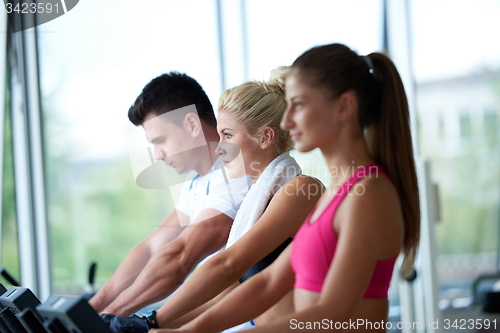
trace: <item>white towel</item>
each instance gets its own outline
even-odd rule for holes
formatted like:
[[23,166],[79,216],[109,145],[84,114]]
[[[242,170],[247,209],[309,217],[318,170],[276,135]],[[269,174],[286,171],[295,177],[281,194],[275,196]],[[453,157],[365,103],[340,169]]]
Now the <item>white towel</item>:
[[228,239],[226,249],[233,244],[249,230],[250,230],[262,215],[272,197],[283,185],[293,178],[301,174],[301,168],[293,157],[290,156],[289,152],[285,152],[277,157],[271,162],[260,176],[254,185],[250,188],[239,209],[234,220]]

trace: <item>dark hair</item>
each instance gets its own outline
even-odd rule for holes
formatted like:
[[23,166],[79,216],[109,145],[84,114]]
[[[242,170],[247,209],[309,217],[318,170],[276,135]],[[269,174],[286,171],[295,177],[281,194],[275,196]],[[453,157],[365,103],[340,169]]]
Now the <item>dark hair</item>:
[[299,76],[310,86],[326,89],[331,98],[335,98],[348,91],[354,92],[358,103],[358,117],[360,127],[365,131],[367,144],[374,160],[389,174],[396,188],[401,202],[405,226],[405,234],[403,248],[405,257],[402,269],[404,275],[410,274],[415,260],[420,234],[420,215],[418,185],[416,174],[409,120],[409,112],[407,99],[401,79],[394,64],[386,55],[379,53],[372,53],[365,57],[361,57],[344,45],[338,44],[331,44],[313,48],[307,51],[294,61],[292,71],[296,70]]
[[159,115],[190,105],[195,104],[199,117],[205,124],[216,127],[216,120],[211,102],[203,89],[196,80],[185,74],[174,72],[170,72],[159,76],[150,81],[144,88],[128,111],[128,116],[131,122],[136,125],[142,125],[146,117],[150,112]]

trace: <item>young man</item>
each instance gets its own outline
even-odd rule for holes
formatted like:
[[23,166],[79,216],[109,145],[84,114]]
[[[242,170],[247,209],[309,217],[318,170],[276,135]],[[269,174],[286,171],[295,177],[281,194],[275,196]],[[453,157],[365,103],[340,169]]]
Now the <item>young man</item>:
[[210,143],[220,141],[216,129],[216,121],[211,103],[201,86],[192,78],[184,74],[173,72],[159,76],[146,85],[130,109],[128,115],[131,122],[144,127],[148,141],[153,144],[155,159],[161,160],[181,174],[194,170],[198,174],[184,184],[176,207],[163,221],[156,231],[132,249],[112,277],[89,302],[97,312],[113,314],[119,316],[128,316],[148,305],[163,299],[176,290],[199,262],[225,245],[232,223],[240,204],[249,188],[247,178],[231,179],[224,174],[221,161],[216,159],[213,147]]

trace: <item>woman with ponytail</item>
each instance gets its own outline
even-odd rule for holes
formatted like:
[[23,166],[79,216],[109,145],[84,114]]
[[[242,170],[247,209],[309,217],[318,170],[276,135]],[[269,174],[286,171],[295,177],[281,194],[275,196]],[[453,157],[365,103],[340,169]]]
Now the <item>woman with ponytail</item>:
[[361,57],[344,45],[332,44],[309,49],[294,62],[286,81],[287,109],[280,126],[289,132],[299,151],[307,152],[319,147],[331,171],[331,184],[297,233],[293,241],[272,265],[230,293],[214,307],[181,329],[185,332],[217,332],[226,325],[235,325],[263,312],[292,289],[294,294],[294,312],[265,325],[258,325],[252,332],[289,332],[304,328],[309,332],[320,332],[326,329],[337,330],[385,331],[388,312],[388,291],[396,258],[401,253],[405,254],[402,269],[403,276],[411,273],[419,239],[419,198],[410,131],[408,105],[401,79],[392,61],[385,55],[376,53]]

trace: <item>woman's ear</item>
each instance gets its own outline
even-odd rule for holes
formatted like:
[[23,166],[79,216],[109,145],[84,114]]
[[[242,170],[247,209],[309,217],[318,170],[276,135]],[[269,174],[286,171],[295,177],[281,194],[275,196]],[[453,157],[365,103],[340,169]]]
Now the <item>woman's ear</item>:
[[183,122],[183,126],[187,133],[191,133],[192,137],[196,137],[202,134],[202,130],[201,121],[198,116],[193,113],[188,113],[185,117]]
[[337,105],[338,116],[338,120],[342,122],[350,118],[356,114],[358,106],[357,100],[355,94],[351,91],[347,91],[340,95],[336,101]]
[[260,136],[261,140],[259,146],[264,150],[270,147],[272,144],[274,140],[275,136],[275,131],[272,127],[268,126],[261,131]]

